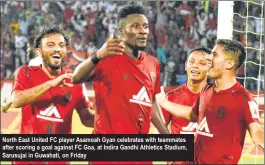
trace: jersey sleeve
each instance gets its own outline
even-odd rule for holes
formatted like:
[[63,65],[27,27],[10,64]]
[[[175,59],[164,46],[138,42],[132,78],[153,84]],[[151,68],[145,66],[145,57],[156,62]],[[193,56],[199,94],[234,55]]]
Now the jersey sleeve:
[[14,84],[12,91],[12,92],[16,90],[22,90],[27,89],[31,86],[29,85],[30,83],[30,67],[26,66],[24,66],[20,67],[17,71],[17,73],[15,77]]
[[104,71],[103,64],[102,64],[104,61],[104,59],[101,59],[97,64],[94,69],[93,71],[94,71],[95,76],[94,80],[99,80],[97,81],[102,80],[102,78]]
[[259,124],[259,108],[257,103],[253,98],[252,96],[248,95],[249,96],[245,96],[244,102],[245,100],[244,115],[245,121],[247,125],[251,124],[253,122],[258,122]]
[[200,95],[194,103],[192,107],[192,111],[198,116],[199,116],[199,107],[200,99]]

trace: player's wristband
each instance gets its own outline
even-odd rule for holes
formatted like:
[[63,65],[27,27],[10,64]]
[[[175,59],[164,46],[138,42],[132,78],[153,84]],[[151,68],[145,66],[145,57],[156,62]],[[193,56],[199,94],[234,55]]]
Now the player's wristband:
[[95,65],[101,60],[97,58],[96,54],[94,54],[91,59],[92,63]]

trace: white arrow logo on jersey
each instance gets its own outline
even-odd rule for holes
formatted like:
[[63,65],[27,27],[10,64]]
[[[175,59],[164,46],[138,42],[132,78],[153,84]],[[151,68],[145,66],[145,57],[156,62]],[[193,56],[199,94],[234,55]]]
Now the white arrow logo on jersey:
[[139,91],[137,95],[133,95],[133,99],[128,100],[131,101],[129,102],[140,104],[151,107],[152,106],[150,100],[148,96],[148,94],[145,87],[143,86],[140,91]]
[[[63,122],[63,120],[60,115],[56,107],[56,106],[53,105],[55,104],[51,104],[50,106],[43,111],[40,111],[40,115],[37,115],[37,118],[40,118],[46,120],[57,122]],[[56,118],[50,116],[54,115]]]
[[181,132],[179,133],[184,134],[195,134],[198,124],[196,123],[191,122],[185,127],[183,127]]
[[210,137],[213,137],[213,134],[211,134],[209,129],[206,117],[204,117],[202,121],[200,123],[198,127],[198,130],[195,132],[198,134]]

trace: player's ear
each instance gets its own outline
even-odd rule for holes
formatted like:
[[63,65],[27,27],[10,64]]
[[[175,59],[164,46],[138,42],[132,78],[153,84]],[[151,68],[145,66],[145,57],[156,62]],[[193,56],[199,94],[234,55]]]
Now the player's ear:
[[120,37],[123,38],[124,37],[123,32],[123,28],[119,27],[118,29]]
[[233,69],[234,68],[236,64],[235,60],[227,60],[226,65],[225,63],[225,68],[229,70]]
[[187,71],[187,59],[185,62],[185,71]]
[[42,50],[40,48],[36,48],[35,51],[38,56],[42,56]]

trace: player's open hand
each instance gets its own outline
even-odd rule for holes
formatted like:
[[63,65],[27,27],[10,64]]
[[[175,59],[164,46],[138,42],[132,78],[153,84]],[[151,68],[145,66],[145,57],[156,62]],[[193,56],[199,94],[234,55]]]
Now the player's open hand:
[[161,87],[161,91],[158,95],[157,93],[155,97],[156,98],[156,102],[160,105],[160,103],[167,100],[166,95],[164,91],[164,87],[162,85]]
[[49,81],[51,86],[53,87],[60,86],[65,86],[72,87],[73,85],[72,83],[68,83],[67,84],[66,79],[70,79],[70,81],[72,77],[72,73],[66,73],[64,74],[63,74],[59,76],[54,79]]
[[101,59],[108,56],[117,55],[122,55],[124,51],[124,45],[122,44],[122,40],[119,38],[114,38],[113,34],[111,34],[109,38],[108,38],[104,44],[97,52],[97,58]]

